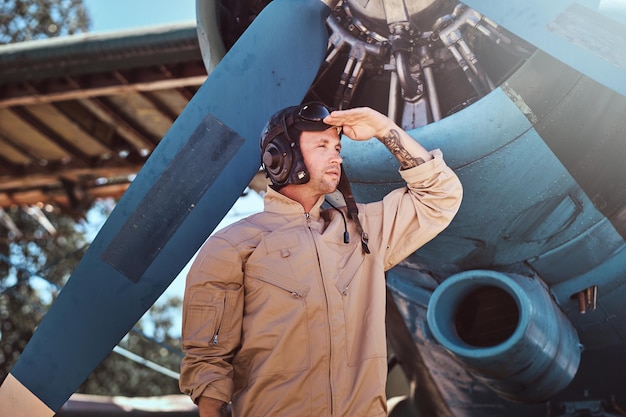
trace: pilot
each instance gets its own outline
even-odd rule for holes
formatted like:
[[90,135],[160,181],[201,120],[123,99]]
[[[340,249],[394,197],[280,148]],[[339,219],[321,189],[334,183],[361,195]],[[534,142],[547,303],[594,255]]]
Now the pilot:
[[[447,227],[459,208],[463,189],[455,173],[446,165],[439,150],[428,151],[383,114],[365,107],[333,112],[323,104],[314,102],[285,108],[271,117],[261,135],[262,164],[271,182],[264,196],[264,210],[229,226],[209,238],[199,252],[187,276],[183,310],[182,344],[185,355],[181,365],[180,388],[198,405],[201,417],[226,415],[229,402],[234,416],[387,416],[385,390],[387,363],[385,328],[385,273]],[[407,186],[391,191],[380,201],[356,205],[342,167],[341,134],[355,142],[378,138],[400,163],[399,173]],[[347,206],[324,200],[339,187]]]

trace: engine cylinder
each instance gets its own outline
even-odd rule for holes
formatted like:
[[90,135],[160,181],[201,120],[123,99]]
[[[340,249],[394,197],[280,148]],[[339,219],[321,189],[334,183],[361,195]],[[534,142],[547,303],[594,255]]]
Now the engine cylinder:
[[534,402],[547,400],[565,388],[575,376],[580,360],[581,349],[577,333],[573,326],[553,300],[546,286],[538,279],[486,270],[472,270],[453,275],[442,283],[434,292],[430,299],[427,314],[428,325],[435,339],[473,374],[501,396],[515,401]]
[[[450,13],[458,2],[451,0],[414,0],[399,2],[385,2],[380,0],[368,1],[363,1],[347,0],[351,15],[366,28],[386,38],[389,33],[390,27],[395,23],[411,23],[412,26],[422,32],[431,30],[437,18]],[[399,16],[408,17],[406,21]]]

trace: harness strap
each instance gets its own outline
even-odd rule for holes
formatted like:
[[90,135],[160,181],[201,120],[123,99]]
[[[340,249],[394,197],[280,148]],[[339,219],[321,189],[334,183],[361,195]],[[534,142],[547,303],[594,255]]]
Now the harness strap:
[[349,181],[342,166],[339,184],[338,185],[338,189],[342,194],[346,203],[347,210],[350,217],[354,222],[361,237],[361,243],[363,252],[369,255],[370,251],[368,245],[368,234],[363,229],[358,216],[358,210],[351,188]]

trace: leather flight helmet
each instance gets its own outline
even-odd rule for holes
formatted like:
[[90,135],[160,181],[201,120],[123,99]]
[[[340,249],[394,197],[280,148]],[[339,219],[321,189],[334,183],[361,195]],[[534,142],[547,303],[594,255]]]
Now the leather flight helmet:
[[273,188],[279,189],[288,184],[305,184],[311,179],[304,162],[299,143],[300,133],[304,131],[323,131],[333,127],[322,121],[333,110],[320,102],[311,102],[300,105],[287,107],[279,111],[270,117],[262,132],[260,141],[262,164],[267,176],[271,180]]

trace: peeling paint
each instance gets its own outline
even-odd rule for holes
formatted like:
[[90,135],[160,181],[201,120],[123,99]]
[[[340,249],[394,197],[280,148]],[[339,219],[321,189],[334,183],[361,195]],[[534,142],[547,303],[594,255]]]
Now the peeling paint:
[[539,120],[537,116],[529,106],[527,105],[522,96],[517,93],[508,83],[504,83],[501,88],[504,92],[512,101],[522,112],[531,123],[531,124],[535,125]]

